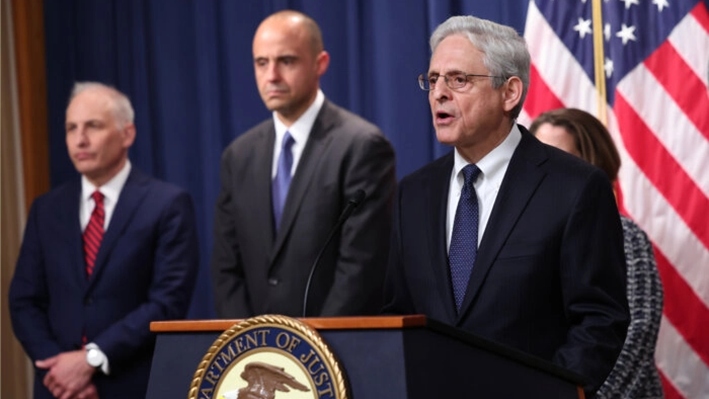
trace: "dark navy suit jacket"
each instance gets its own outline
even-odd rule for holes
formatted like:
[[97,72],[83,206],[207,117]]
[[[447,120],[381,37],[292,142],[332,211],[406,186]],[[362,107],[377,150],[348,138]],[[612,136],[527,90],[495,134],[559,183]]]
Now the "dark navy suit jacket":
[[[120,195],[97,256],[94,272],[87,280],[83,257],[79,210],[81,184],[78,178],[36,199],[31,208],[19,257],[9,293],[9,299],[13,329],[32,361],[48,358],[62,352],[81,348],[84,334],[89,342],[95,342],[108,357],[111,370],[109,377],[97,372],[93,378],[101,398],[141,398],[145,396],[155,338],[148,328],[151,321],[184,318],[189,306],[198,267],[198,244],[193,203],[189,194],[173,185],[156,180],[133,168]],[[41,382],[45,372],[38,370],[35,380],[35,398],[53,398]]]
[[395,208],[390,264],[386,284],[386,312],[409,314],[420,313],[478,335],[507,345],[555,363],[576,372],[588,380],[587,392],[595,392],[611,370],[623,344],[629,320],[624,278],[625,266],[621,225],[611,186],[602,171],[573,156],[543,144],[521,127],[522,140],[513,154],[479,247],[479,251],[460,313],[455,310],[447,256],[445,226],[449,183],[453,165],[453,154],[448,154],[401,180]]

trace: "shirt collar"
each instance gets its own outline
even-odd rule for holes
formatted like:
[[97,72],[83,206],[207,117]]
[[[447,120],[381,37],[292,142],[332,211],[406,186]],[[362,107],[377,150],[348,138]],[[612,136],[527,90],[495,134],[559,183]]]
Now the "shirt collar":
[[[515,123],[510,132],[502,143],[501,143],[475,164],[480,169],[482,178],[489,178],[501,181],[503,177],[501,173],[505,171],[517,146],[521,140],[521,132]],[[469,164],[460,154],[456,148],[454,154],[454,171],[457,181],[462,185],[463,181],[463,177],[461,173],[462,169]]]
[[86,177],[82,175],[82,200],[85,201],[89,200],[94,191],[99,190],[104,196],[104,198],[115,204],[117,201],[121,191],[125,184],[132,168],[131,162],[127,159],[124,167],[111,179],[105,184],[98,188],[93,185]]
[[298,145],[306,142],[314,124],[318,114],[324,103],[325,97],[323,93],[319,88],[315,99],[308,109],[303,113],[304,114],[289,127],[282,123],[274,111],[273,116],[274,123],[276,134],[276,142],[278,146],[281,143],[286,131],[288,131]]

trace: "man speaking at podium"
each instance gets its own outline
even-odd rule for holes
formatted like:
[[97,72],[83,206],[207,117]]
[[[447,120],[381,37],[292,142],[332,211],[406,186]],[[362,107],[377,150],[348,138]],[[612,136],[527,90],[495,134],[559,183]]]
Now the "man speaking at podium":
[[419,77],[420,87],[427,92],[438,141],[454,146],[455,150],[401,180],[395,205],[390,264],[385,285],[386,313],[421,314],[550,361],[585,377],[587,397],[592,396],[611,370],[623,344],[629,320],[624,278],[624,256],[622,231],[611,185],[601,170],[538,141],[525,128],[514,123],[527,93],[530,59],[524,40],[511,28],[470,16],[450,18],[436,29],[431,38],[432,55],[428,71]]
[[[244,318],[266,313],[274,313],[292,316],[319,316],[373,314],[380,310],[383,302],[382,288],[386,266],[391,222],[391,211],[396,181],[393,149],[376,126],[328,101],[319,87],[319,79],[327,70],[330,55],[324,50],[320,29],[310,17],[296,11],[281,11],[266,18],[257,29],[253,41],[253,54],[256,82],[263,101],[274,116],[235,139],[224,151],[221,163],[221,189],[216,204],[213,254],[211,264],[216,297],[217,315],[222,318]],[[360,201],[361,206],[346,218]]]

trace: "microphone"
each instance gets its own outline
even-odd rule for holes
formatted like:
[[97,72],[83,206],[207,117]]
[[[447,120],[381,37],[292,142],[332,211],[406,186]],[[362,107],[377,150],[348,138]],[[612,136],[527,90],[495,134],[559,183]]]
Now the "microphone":
[[302,317],[306,317],[309,293],[312,279],[322,256],[335,235],[344,223],[365,198],[366,194],[364,190],[359,189],[349,199],[337,222],[333,228],[311,267],[308,279],[306,284],[303,301],[303,310]]

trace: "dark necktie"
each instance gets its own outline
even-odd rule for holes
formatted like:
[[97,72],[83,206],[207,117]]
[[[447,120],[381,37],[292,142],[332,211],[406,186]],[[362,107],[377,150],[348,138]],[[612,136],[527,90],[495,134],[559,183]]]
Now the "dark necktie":
[[104,195],[97,190],[92,194],[95,204],[95,206],[90,217],[89,223],[85,229],[83,236],[83,244],[87,277],[93,273],[97,254],[104,234],[104,228],[105,212],[103,200],[104,199]]
[[278,230],[280,223],[283,210],[291,181],[291,170],[293,162],[293,155],[291,149],[294,141],[289,132],[286,132],[283,138],[281,151],[278,162],[276,175],[272,183],[272,200],[275,229]]
[[478,232],[478,225],[479,221],[477,196],[473,185],[480,172],[476,165],[470,164],[463,169],[465,182],[459,200],[455,216],[449,252],[449,263],[451,270],[451,277],[455,301],[459,311],[467,289],[471,272],[477,256]]

